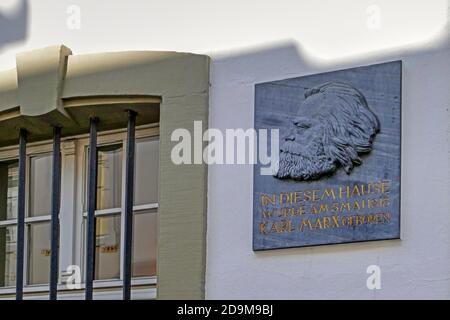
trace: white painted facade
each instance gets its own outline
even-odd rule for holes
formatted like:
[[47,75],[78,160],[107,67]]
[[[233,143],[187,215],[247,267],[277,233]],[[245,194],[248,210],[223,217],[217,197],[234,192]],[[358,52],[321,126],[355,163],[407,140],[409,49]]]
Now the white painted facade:
[[[206,293],[207,299],[332,299],[394,299],[403,298],[450,299],[450,293],[450,62],[450,30],[448,21],[450,4],[447,0],[421,1],[397,1],[395,5],[387,1],[322,1],[315,4],[311,1],[245,1],[146,1],[31,0],[28,7],[27,34],[25,38],[0,44],[0,71],[15,67],[15,53],[61,43],[71,48],[75,54],[111,51],[146,50],[171,50],[201,53],[211,56],[210,128],[228,129],[253,127],[254,87],[256,83],[394,60],[403,60],[402,125],[402,203],[401,240],[397,240],[269,251],[256,253],[252,252],[252,193],[253,173],[251,165],[210,165],[208,181],[208,215]],[[366,267],[375,264],[381,268],[381,290],[368,290]],[[2,0],[0,11],[4,15],[13,15],[19,0]],[[72,24],[76,11],[72,5],[79,9],[79,29]],[[14,31],[0,29],[0,34]],[[374,8],[380,15],[378,21]]]

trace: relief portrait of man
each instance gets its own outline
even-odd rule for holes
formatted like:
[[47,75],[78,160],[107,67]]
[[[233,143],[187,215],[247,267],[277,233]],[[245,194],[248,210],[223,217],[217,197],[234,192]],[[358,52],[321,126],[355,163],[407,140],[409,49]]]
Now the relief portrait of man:
[[355,166],[362,164],[361,154],[368,154],[372,149],[372,143],[380,128],[379,120],[370,108],[363,94],[355,88],[345,83],[337,82],[327,82],[305,91],[305,99],[299,107],[297,115],[292,122],[292,127],[288,130],[288,134],[282,138],[280,145],[280,152],[278,170],[272,175],[279,179],[292,179],[300,181],[316,180],[326,175],[330,175],[341,168],[349,175]]

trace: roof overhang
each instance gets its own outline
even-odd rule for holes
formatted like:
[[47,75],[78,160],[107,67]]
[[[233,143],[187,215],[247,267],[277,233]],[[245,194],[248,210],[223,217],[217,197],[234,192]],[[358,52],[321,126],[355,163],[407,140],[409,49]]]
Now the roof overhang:
[[207,70],[209,61],[207,56],[184,53],[147,51],[104,53],[80,55],[72,55],[72,51],[63,45],[59,45],[18,54],[16,58],[17,69],[0,72],[0,146],[16,144],[18,140],[18,129],[23,128],[29,132],[29,141],[45,140],[51,138],[54,126],[62,126],[64,136],[74,135],[88,132],[89,120],[93,116],[101,118],[100,130],[107,130],[125,127],[127,122],[126,110],[132,110],[138,113],[137,125],[159,122],[159,106],[164,96],[177,98],[181,96],[204,91],[206,77],[197,70]]

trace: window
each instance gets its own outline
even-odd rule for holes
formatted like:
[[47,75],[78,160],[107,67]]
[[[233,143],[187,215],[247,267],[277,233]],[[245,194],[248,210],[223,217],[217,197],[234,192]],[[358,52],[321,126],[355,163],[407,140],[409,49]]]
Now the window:
[[[50,246],[50,210],[52,158],[51,153],[29,157],[28,193],[28,208],[25,221],[26,225],[26,284],[32,285],[37,284],[46,284],[49,280]],[[18,179],[18,160],[14,160],[0,163],[0,209],[0,286],[15,286],[15,280],[17,213]]]
[[134,210],[133,256],[132,275],[135,277],[152,276],[156,276],[156,233],[157,218],[156,212],[158,197],[159,148],[159,143],[157,139],[137,139],[136,149],[135,184],[134,193],[135,191]]
[[26,220],[26,232],[28,241],[27,256],[27,284],[45,284],[49,282],[50,264],[50,236],[51,207],[52,173],[52,153],[30,157],[29,184],[29,204],[28,217]]
[[[123,257],[124,221],[125,178],[126,134],[103,136],[98,146],[97,181],[96,234],[95,263],[95,280],[114,280],[121,279],[121,273]],[[137,131],[135,163],[135,172],[133,238],[132,267],[132,276],[136,278],[156,276],[156,234],[158,199],[159,145],[157,137],[147,136]],[[83,193],[83,233],[84,235],[87,223],[87,182],[89,151],[87,139],[84,143],[84,151],[83,170],[85,175]],[[83,249],[85,244],[85,237],[83,237]]]
[[[95,280],[114,279],[120,279],[121,215],[122,171],[123,148],[121,143],[113,145],[101,146],[98,149],[98,165],[97,186],[96,237],[95,260]],[[85,201],[85,210],[87,210],[87,201]],[[87,151],[86,159],[90,158]]]
[[[95,280],[113,281],[122,279],[122,272],[124,240],[124,225],[126,137],[126,130],[117,130],[113,132],[99,132],[98,161],[96,227]],[[51,184],[53,161],[51,144],[47,142],[32,143],[27,146],[27,165],[26,188],[25,247],[24,285],[38,287],[49,283],[51,248]],[[154,283],[154,279],[144,280],[156,276],[156,233],[158,202],[159,144],[158,127],[147,126],[136,129],[136,138],[133,245],[132,258],[132,277],[142,279],[139,283]],[[86,197],[88,146],[89,138],[83,137],[67,138],[62,142],[73,149],[68,154],[62,153],[62,192],[60,220],[61,225],[60,240],[60,258],[61,272],[69,265],[79,265],[83,271],[85,264],[85,233],[87,204]],[[0,288],[14,287],[16,283],[16,248],[17,226],[18,172],[17,148],[0,149]]]
[[0,162],[0,239],[0,287],[15,286],[16,264],[16,228],[14,223],[17,216],[17,204],[18,182],[18,161],[15,160],[7,162]]

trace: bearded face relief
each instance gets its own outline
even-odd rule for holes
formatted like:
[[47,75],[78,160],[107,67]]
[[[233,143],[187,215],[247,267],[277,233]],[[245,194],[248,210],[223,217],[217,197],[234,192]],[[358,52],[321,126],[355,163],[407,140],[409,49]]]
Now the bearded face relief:
[[355,165],[362,165],[360,154],[371,152],[373,141],[380,128],[378,117],[370,109],[365,98],[361,92],[348,84],[337,82],[328,82],[311,89],[305,93],[305,99],[299,108],[297,115],[293,120],[287,135],[283,137],[280,146],[280,155],[278,169],[273,176],[279,179],[292,179],[301,181],[316,180],[325,175],[329,175],[341,168],[349,175]]
[[255,130],[266,130],[268,140],[261,139],[258,145],[260,153],[253,170],[253,251],[378,240],[400,239],[401,167],[402,61],[393,61],[371,65],[270,81],[255,84],[254,117]]

